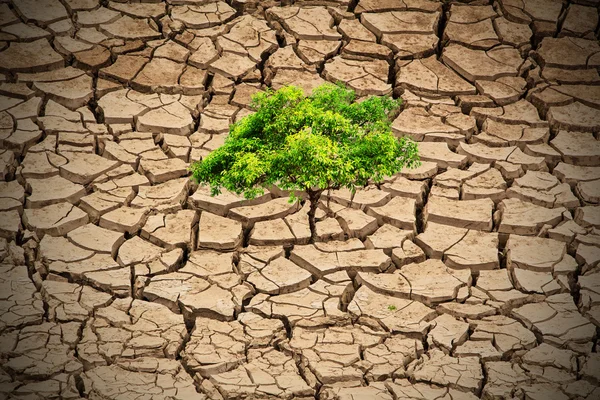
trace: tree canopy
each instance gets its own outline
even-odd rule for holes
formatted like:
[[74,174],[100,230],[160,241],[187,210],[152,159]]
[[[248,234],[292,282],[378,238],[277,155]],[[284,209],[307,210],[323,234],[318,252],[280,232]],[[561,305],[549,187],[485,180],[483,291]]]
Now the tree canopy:
[[392,134],[389,115],[400,106],[400,101],[385,97],[370,97],[357,102],[353,91],[345,88],[341,85],[325,84],[317,88],[307,97],[299,87],[288,86],[275,91],[268,89],[253,96],[251,105],[256,112],[245,117],[230,126],[229,134],[223,145],[201,160],[192,165],[193,176],[198,183],[210,184],[212,195],[220,194],[221,187],[250,199],[262,193],[264,188],[274,185],[284,190],[290,190],[293,201],[295,191],[307,192],[310,203],[308,218],[313,240],[316,236],[315,213],[320,195],[324,190],[347,188],[353,191],[370,183],[380,183],[385,177],[394,175],[404,167],[413,167],[418,164],[417,144],[406,137],[397,138]]

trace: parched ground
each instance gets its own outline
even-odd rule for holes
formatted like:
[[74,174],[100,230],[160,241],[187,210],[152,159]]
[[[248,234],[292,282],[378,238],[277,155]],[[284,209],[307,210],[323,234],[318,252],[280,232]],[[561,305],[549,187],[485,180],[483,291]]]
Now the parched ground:
[[[597,344],[600,321],[600,47],[598,39],[598,0],[514,0],[476,1],[378,0],[213,1],[1,0],[0,9],[0,399],[178,399],[417,399],[421,400],[528,399],[539,400],[600,399],[600,355]],[[277,187],[250,202],[228,192],[214,198],[190,182],[187,166],[224,143],[229,124],[249,114],[250,96],[262,88],[296,84],[308,91],[325,81],[343,81],[362,95],[402,96],[405,107],[393,123],[394,133],[419,140],[422,166],[389,179],[385,184],[360,190],[352,200],[346,190],[323,195],[316,245],[308,244],[307,204],[291,204]]]

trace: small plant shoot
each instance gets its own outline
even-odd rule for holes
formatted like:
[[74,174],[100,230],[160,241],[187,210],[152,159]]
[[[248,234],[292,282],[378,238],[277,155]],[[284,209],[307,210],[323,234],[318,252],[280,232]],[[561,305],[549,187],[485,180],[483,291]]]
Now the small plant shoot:
[[256,112],[243,118],[230,126],[229,135],[222,146],[191,166],[193,177],[199,184],[210,185],[212,195],[218,195],[223,188],[250,199],[264,192],[265,188],[275,185],[281,189],[291,191],[291,201],[297,201],[293,191],[304,191],[310,204],[308,215],[312,243],[317,239],[315,215],[321,194],[326,191],[347,188],[352,192],[371,183],[381,183],[385,178],[398,173],[403,168],[412,168],[418,165],[417,144],[406,137],[398,138],[392,133],[390,117],[400,106],[400,101],[387,97],[372,96],[357,102],[353,91],[340,85],[324,84],[317,88],[307,97],[299,87],[287,86],[276,91],[269,89],[253,96],[251,105]]

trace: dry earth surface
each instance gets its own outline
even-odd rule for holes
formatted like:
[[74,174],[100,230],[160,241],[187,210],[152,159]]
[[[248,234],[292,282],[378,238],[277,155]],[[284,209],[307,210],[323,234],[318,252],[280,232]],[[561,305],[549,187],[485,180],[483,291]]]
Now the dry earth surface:
[[[0,399],[448,399],[600,399],[600,357],[597,342],[600,317],[600,45],[598,39],[598,0],[510,0],[480,1],[377,0],[213,1],[1,0],[0,17]],[[215,197],[189,181],[188,164],[222,145],[231,123],[252,112],[248,106],[252,93],[293,83],[308,91],[323,82],[340,80],[364,95],[391,95],[404,98],[404,109],[393,121],[394,133],[419,140],[422,165],[351,196],[344,190],[322,196],[317,244],[308,244],[307,205],[288,203],[287,194],[275,188],[250,202],[228,192]]]

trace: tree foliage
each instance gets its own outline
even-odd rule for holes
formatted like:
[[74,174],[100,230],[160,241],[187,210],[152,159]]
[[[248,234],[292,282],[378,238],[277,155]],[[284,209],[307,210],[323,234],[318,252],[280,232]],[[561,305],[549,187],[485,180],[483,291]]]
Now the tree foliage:
[[[321,192],[330,189],[348,188],[352,191],[371,182],[379,183],[387,176],[395,175],[404,167],[413,167],[418,163],[417,144],[407,138],[396,138],[391,131],[388,115],[399,107],[400,101],[386,97],[371,97],[355,103],[355,93],[341,85],[325,84],[313,90],[311,96],[306,96],[300,88],[288,86],[275,91],[268,89],[253,96],[251,105],[256,111],[230,126],[229,135],[222,146],[191,166],[194,179],[199,183],[209,184],[213,195],[220,193],[221,187],[250,199],[263,192],[263,188],[275,185],[285,190],[299,190],[307,193],[314,208]],[[311,230],[315,227],[312,220]]]

